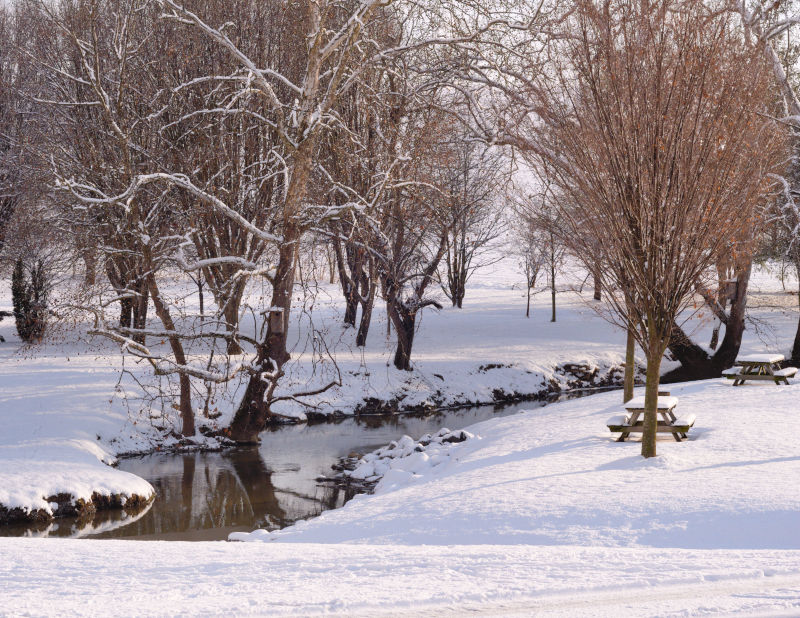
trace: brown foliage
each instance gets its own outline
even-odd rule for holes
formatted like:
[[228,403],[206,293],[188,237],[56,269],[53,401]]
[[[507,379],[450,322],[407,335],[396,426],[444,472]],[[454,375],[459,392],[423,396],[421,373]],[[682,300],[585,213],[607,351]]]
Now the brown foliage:
[[[575,251],[602,270],[616,322],[630,327],[648,357],[648,394],[654,409],[660,360],[669,341],[674,322],[690,300],[697,282],[730,249],[729,241],[759,223],[760,208],[772,185],[769,175],[785,157],[785,135],[759,115],[771,103],[767,68],[759,51],[745,45],[728,13],[710,13],[703,3],[680,0],[649,2],[621,0],[603,3],[581,1],[567,25],[573,34],[558,43],[560,62],[534,96],[542,124],[538,145],[530,150],[537,165],[549,166],[562,197],[560,209],[565,238]],[[643,438],[643,454],[655,455],[655,432]]]

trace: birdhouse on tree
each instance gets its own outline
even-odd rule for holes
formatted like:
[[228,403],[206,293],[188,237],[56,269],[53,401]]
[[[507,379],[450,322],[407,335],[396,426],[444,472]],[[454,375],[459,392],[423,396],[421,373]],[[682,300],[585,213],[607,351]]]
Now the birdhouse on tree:
[[284,330],[283,310],[279,308],[272,308],[269,313],[269,331],[273,334],[283,334]]

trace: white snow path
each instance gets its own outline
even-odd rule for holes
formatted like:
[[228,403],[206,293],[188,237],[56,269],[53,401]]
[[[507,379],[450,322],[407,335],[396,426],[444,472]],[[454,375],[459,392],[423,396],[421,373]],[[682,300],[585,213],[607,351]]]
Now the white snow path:
[[216,615],[407,615],[433,612],[439,615],[650,615],[676,615],[716,613],[797,613],[800,609],[800,552],[653,549],[510,546],[369,546],[301,544],[248,544],[106,541],[101,542],[54,539],[5,539],[0,545],[0,614],[10,610],[13,615]]

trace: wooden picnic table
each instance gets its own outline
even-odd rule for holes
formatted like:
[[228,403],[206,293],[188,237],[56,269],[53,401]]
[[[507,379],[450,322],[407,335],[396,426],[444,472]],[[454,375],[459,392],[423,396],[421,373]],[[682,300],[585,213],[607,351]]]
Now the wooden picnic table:
[[792,367],[781,368],[780,364],[784,359],[783,354],[756,353],[741,356],[736,359],[735,366],[722,372],[723,377],[734,380],[733,386],[740,386],[749,380],[758,381],[771,381],[777,384],[783,383],[789,385],[788,378],[793,377],[799,369]]
[[[674,411],[679,399],[665,394],[659,394],[657,404],[657,414],[661,417],[657,422],[656,432],[661,433],[671,433],[677,442],[688,438],[688,432],[693,425],[696,417],[692,414],[682,418],[677,418]],[[643,433],[645,401],[644,395],[632,399],[624,405],[628,415],[617,415],[608,420],[607,425],[612,432],[622,432],[617,441],[623,442],[632,433]]]

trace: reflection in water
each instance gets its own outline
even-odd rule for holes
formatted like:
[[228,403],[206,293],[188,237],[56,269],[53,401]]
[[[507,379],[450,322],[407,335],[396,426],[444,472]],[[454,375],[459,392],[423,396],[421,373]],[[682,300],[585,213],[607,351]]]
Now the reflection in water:
[[122,508],[102,511],[80,517],[66,517],[44,522],[31,522],[0,526],[0,536],[60,537],[77,538],[92,536],[130,524],[145,516],[152,507],[152,502],[131,513]]
[[544,405],[541,401],[502,406],[487,406],[417,415],[349,417],[333,423],[302,424],[275,428],[262,434],[262,443],[257,447],[238,448],[216,453],[201,452],[174,454],[161,453],[121,460],[119,468],[147,479],[156,490],[156,500],[142,512],[132,515],[120,510],[101,512],[86,521],[67,518],[46,524],[0,527],[0,535],[78,536],[96,538],[118,538],[176,540],[224,540],[232,531],[249,531],[255,528],[277,529],[340,506],[352,496],[330,484],[317,482],[318,477],[332,475],[331,466],[342,458],[357,453],[362,454],[380,447],[406,434],[416,439],[444,427],[456,430],[488,418],[508,415]]

